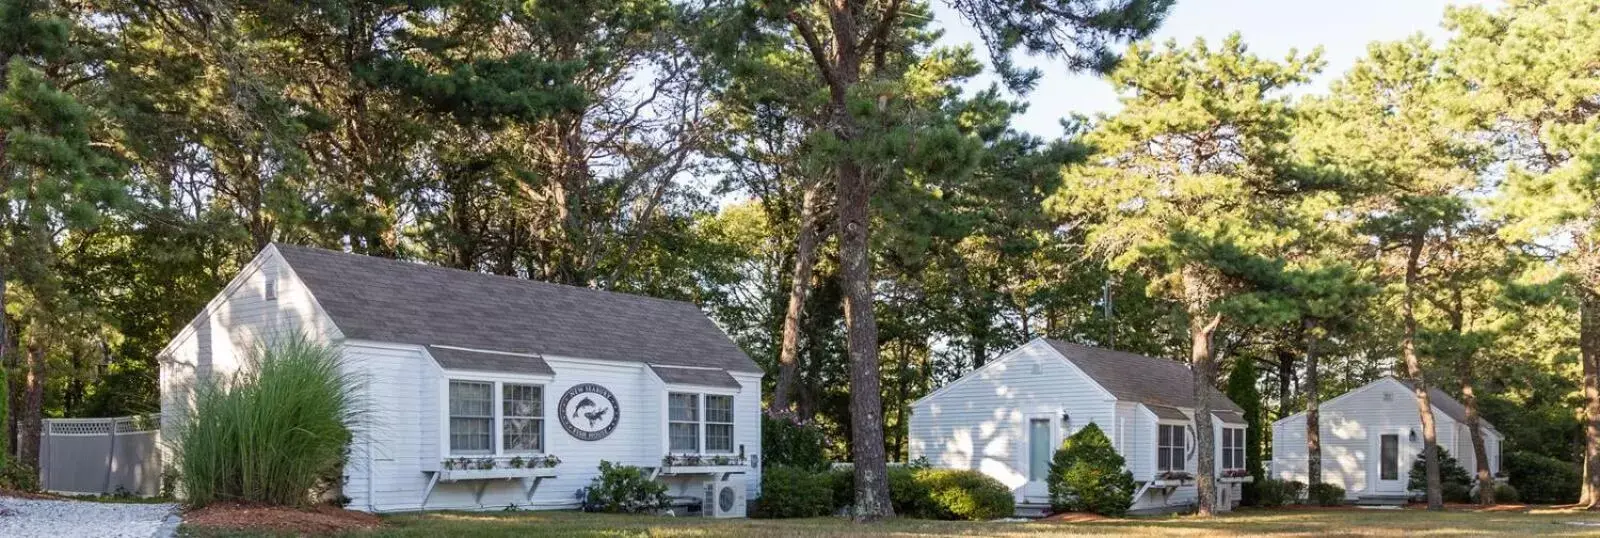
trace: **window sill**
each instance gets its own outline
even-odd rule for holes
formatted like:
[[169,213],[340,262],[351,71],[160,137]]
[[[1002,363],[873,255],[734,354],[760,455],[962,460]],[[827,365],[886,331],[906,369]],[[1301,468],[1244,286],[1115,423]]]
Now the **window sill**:
[[1151,482],[1151,486],[1160,487],[1175,487],[1191,485],[1195,483],[1195,479],[1156,479]]
[[1219,477],[1218,480],[1222,483],[1253,483],[1253,476],[1244,476],[1242,477]]

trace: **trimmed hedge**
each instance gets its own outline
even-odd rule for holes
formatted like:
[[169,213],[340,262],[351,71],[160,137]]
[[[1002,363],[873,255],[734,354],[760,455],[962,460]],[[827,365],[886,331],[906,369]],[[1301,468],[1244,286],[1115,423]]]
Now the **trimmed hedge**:
[[1257,501],[1259,506],[1269,508],[1298,503],[1306,488],[1305,484],[1297,481],[1288,481],[1272,479],[1268,479],[1257,483]]
[[1581,470],[1577,464],[1531,452],[1511,452],[1506,454],[1502,462],[1503,469],[1509,476],[1509,482],[1519,494],[1520,502],[1539,504],[1567,504],[1574,503],[1578,500],[1582,478]]
[[1124,515],[1133,503],[1135,484],[1131,473],[1125,470],[1125,459],[1115,451],[1108,439],[1096,424],[1090,423],[1064,441],[1053,456],[1047,480],[1052,511],[1086,511],[1114,517]]
[[835,506],[830,475],[787,465],[766,466],[762,473],[762,495],[755,504],[755,516],[763,518],[798,518],[824,516],[833,513]]
[[934,519],[982,521],[1011,516],[1015,513],[1014,498],[1010,490],[993,477],[971,470],[924,469],[915,472],[915,482],[926,491],[926,502],[921,516]]
[[[1014,499],[1009,489],[997,480],[976,471],[964,470],[932,469],[921,465],[889,466],[888,475],[891,505],[898,516],[932,519],[964,519],[983,520],[1009,516],[1014,513]],[[846,467],[815,474],[814,479],[823,484],[828,492],[818,494],[820,498],[832,499],[832,510],[848,510],[853,507],[855,494],[853,469]],[[794,516],[772,515],[763,517],[800,517]]]
[[1493,489],[1496,503],[1510,503],[1512,504],[1520,502],[1520,496],[1518,490],[1514,487],[1508,484],[1496,484]]
[[1310,486],[1307,490],[1307,500],[1311,504],[1322,506],[1337,506],[1345,503],[1345,491],[1342,487],[1328,483],[1321,483]]

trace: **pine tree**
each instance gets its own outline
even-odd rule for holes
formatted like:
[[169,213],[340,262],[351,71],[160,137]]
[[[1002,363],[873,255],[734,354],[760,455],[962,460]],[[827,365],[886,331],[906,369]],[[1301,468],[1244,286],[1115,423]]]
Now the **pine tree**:
[[1451,68],[1472,84],[1476,114],[1494,126],[1501,156],[1508,166],[1495,211],[1510,220],[1502,235],[1515,240],[1568,245],[1554,257],[1571,277],[1571,292],[1579,306],[1579,346],[1584,404],[1585,476],[1580,504],[1600,510],[1600,291],[1600,211],[1600,185],[1593,180],[1600,172],[1600,106],[1593,101],[1600,88],[1592,67],[1600,60],[1600,12],[1590,0],[1514,0],[1493,11],[1479,7],[1447,11],[1446,26],[1458,33],[1448,45]]
[[1259,375],[1253,358],[1242,356],[1236,359],[1227,379],[1225,393],[1231,401],[1235,402],[1244,410],[1243,417],[1247,427],[1245,443],[1245,468],[1253,479],[1252,483],[1245,484],[1241,500],[1242,504],[1253,505],[1255,501],[1255,483],[1259,483],[1266,479],[1265,470],[1262,464],[1262,436],[1264,424],[1262,418],[1262,396],[1257,384]]
[[1292,53],[1281,63],[1250,54],[1238,35],[1232,35],[1214,50],[1201,41],[1185,49],[1172,42],[1161,48],[1137,45],[1109,79],[1122,95],[1123,111],[1104,118],[1086,140],[1100,152],[1086,166],[1068,167],[1066,184],[1055,202],[1059,210],[1087,221],[1089,245],[1109,258],[1114,270],[1137,270],[1150,279],[1150,293],[1181,305],[1188,321],[1189,354],[1194,380],[1200,514],[1211,515],[1215,496],[1215,456],[1210,397],[1215,381],[1215,336],[1227,318],[1226,313],[1240,307],[1229,303],[1252,285],[1281,271],[1281,266],[1263,255],[1293,239],[1292,231],[1275,225],[1278,216],[1297,201],[1303,187],[1290,172],[1287,143],[1292,115],[1285,89],[1304,82],[1321,67],[1318,53],[1305,57]]

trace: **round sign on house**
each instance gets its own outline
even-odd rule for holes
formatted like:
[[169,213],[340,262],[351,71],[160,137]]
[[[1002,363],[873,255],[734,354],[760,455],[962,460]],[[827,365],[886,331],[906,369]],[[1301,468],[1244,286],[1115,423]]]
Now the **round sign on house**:
[[560,399],[557,408],[560,423],[569,434],[578,439],[586,441],[595,441],[605,438],[613,432],[618,424],[620,409],[617,400],[609,390],[602,386],[592,383],[584,383],[573,386],[564,393]]

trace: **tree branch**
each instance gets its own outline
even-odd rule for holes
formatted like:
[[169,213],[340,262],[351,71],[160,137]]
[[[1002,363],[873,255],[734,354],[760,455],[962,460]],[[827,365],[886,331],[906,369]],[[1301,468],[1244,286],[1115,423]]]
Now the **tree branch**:
[[825,49],[813,26],[799,12],[791,11],[786,17],[795,26],[805,43],[824,80],[833,92],[843,92],[844,88],[840,84],[835,68],[827,61]]

